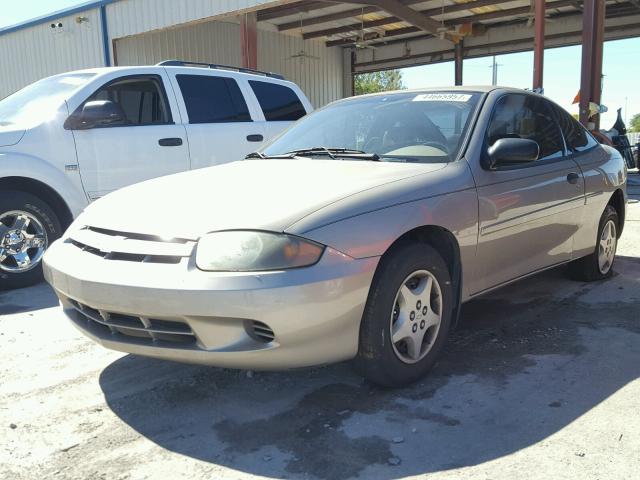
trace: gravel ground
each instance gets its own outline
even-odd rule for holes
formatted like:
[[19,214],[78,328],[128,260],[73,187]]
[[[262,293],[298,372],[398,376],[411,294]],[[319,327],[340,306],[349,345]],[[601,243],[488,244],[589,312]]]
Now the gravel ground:
[[[625,231],[618,250],[614,277],[605,282],[588,284],[568,281],[562,268],[520,282],[465,305],[460,323],[443,357],[429,377],[417,385],[398,391],[380,390],[363,383],[347,364],[282,373],[253,373],[182,365],[107,351],[87,340],[60,316],[55,297],[46,285],[0,294],[0,479],[88,478],[236,479],[243,478],[384,479],[409,477],[443,479],[638,479],[640,464],[640,202],[631,200]],[[640,180],[636,174],[629,192],[640,198]]]

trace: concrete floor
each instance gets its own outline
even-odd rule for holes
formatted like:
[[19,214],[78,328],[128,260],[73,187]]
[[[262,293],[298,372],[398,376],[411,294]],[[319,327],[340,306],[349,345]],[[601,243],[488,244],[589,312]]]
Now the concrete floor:
[[[363,383],[347,364],[285,373],[249,373],[176,364],[109,352],[87,340],[59,315],[54,295],[46,285],[0,294],[0,479],[81,478],[208,478],[223,479],[252,478],[385,479],[406,477],[451,479],[632,479],[640,470],[640,202],[632,200],[612,279],[590,284],[568,281],[561,268],[518,283],[465,305],[458,330],[453,335],[444,356],[427,380],[400,391],[382,391]],[[640,180],[636,174],[629,192],[640,198]]]

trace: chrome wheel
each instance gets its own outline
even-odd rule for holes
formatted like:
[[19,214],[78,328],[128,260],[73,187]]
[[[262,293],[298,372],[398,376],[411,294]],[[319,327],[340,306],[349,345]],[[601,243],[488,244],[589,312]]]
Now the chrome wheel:
[[23,211],[9,211],[0,214],[0,270],[5,272],[18,273],[25,272],[37,266],[48,245],[47,234],[42,224],[33,214]]
[[617,241],[617,230],[615,222],[612,220],[608,220],[604,226],[600,238],[598,249],[598,264],[600,272],[603,275],[608,273],[612,266],[616,251]]
[[390,323],[391,340],[395,354],[402,361],[409,364],[416,363],[423,359],[431,349],[436,339],[440,328],[442,315],[442,295],[439,283],[433,274],[426,270],[419,270],[409,275],[401,285],[396,295]]

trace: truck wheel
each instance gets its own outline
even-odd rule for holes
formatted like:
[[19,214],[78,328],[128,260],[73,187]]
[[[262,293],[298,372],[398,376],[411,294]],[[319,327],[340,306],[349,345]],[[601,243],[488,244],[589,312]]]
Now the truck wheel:
[[603,213],[599,223],[597,242],[593,253],[585,257],[583,257],[569,263],[569,274],[572,279],[582,281],[594,281],[604,279],[612,275],[617,245],[619,220],[617,212],[611,205],[607,205]]
[[373,281],[361,323],[359,349],[355,362],[356,369],[371,382],[386,387],[396,387],[409,384],[423,377],[433,366],[445,343],[452,322],[454,297],[450,274],[445,262],[436,250],[427,244],[415,243],[401,247],[382,260]]
[[59,238],[62,232],[61,223],[57,216],[49,206],[37,197],[29,193],[17,191],[0,192],[0,290],[24,287],[37,283],[42,279],[42,268],[41,261],[45,250],[55,239]]

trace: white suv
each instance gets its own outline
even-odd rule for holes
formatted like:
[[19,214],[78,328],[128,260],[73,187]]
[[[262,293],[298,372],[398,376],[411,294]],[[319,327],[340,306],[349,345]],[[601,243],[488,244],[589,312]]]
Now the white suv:
[[296,120],[312,110],[311,104],[298,86],[274,74],[217,65],[166,61],[155,66],[102,68],[72,72],[43,79],[0,101],[0,290],[29,285],[41,279],[40,260],[47,246],[55,240],[89,202],[121,187],[152,178],[241,159]]

